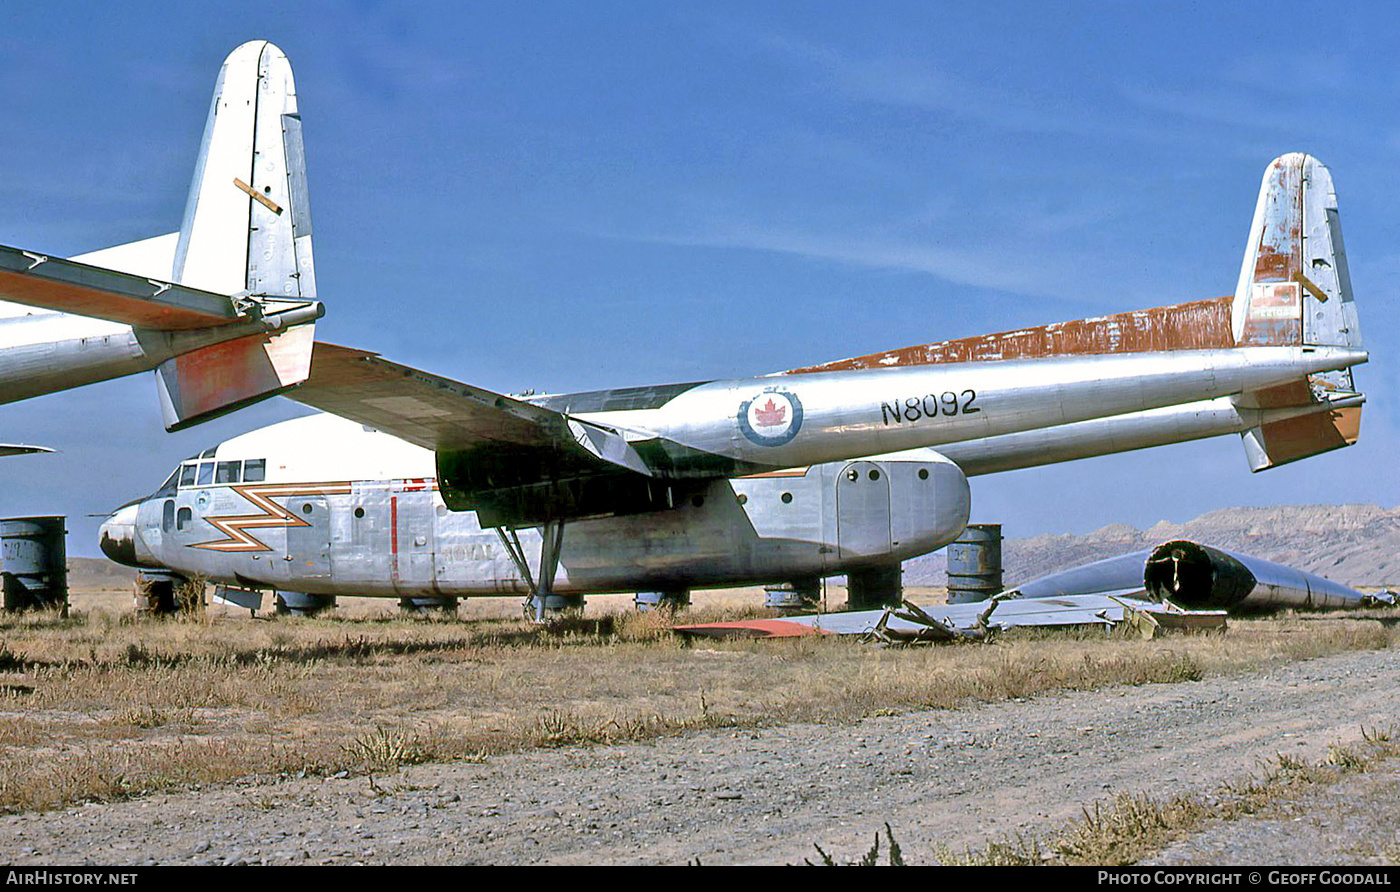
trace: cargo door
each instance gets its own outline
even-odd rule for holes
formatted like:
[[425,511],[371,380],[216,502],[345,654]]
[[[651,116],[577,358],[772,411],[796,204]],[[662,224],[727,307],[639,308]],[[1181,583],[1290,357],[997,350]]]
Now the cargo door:
[[869,462],[852,462],[840,472],[836,485],[838,555],[844,560],[866,556],[886,556],[891,550],[891,517],[889,476],[876,464]]
[[404,595],[430,595],[436,591],[435,570],[435,516],[432,493],[428,491],[403,491],[390,496],[391,534],[391,573],[396,591]]
[[331,543],[330,514],[326,497],[322,494],[291,497],[285,506],[296,522],[289,523],[286,534],[286,554],[292,585],[298,579],[322,579],[331,577],[330,547]]

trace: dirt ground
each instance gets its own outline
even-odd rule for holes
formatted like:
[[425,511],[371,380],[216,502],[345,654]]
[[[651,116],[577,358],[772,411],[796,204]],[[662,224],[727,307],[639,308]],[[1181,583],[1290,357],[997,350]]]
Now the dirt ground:
[[[1277,753],[1317,761],[1330,743],[1356,741],[1367,728],[1395,727],[1400,718],[1400,651],[1387,649],[1346,653],[1206,680],[1047,695],[1033,700],[876,716],[847,724],[796,724],[758,729],[697,731],[633,744],[557,748],[494,756],[480,763],[422,764],[382,777],[283,778],[0,819],[0,857],[11,863],[308,864],[664,864],[797,863],[816,858],[814,843],[844,861],[866,852],[876,832],[888,822],[909,863],[933,864],[935,846],[979,849],[992,839],[1050,832],[1118,792],[1205,793],[1252,774]],[[1385,763],[1293,803],[1285,817],[1243,819],[1207,830],[1154,856],[1161,864],[1394,862],[1400,850],[1400,767]]]

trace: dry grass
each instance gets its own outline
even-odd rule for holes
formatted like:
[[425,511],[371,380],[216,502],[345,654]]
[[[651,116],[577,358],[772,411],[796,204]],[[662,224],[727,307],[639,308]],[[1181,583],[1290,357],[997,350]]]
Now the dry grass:
[[[881,856],[881,836],[877,831],[870,849],[860,859],[843,862],[837,860],[818,845],[814,845],[819,857],[819,862],[813,862],[809,859],[804,859],[804,863],[809,866],[859,866],[866,867],[879,865]],[[890,825],[886,822],[884,829],[888,845],[885,856],[887,866],[905,866],[902,850],[891,829]]]
[[1363,741],[1352,746],[1330,745],[1326,756],[1315,765],[1281,754],[1265,766],[1261,776],[1225,784],[1212,794],[1182,794],[1163,799],[1142,794],[1121,793],[1106,803],[1097,803],[1065,830],[1046,839],[1019,836],[990,843],[985,849],[957,854],[945,849],[936,854],[940,863],[966,865],[1126,865],[1135,863],[1175,841],[1200,831],[1212,823],[1234,820],[1247,815],[1276,813],[1282,805],[1296,800],[1310,790],[1335,782],[1348,775],[1363,772],[1400,754],[1400,747],[1389,730],[1363,730]]
[[[1360,616],[1237,621],[1227,633],[1143,641],[1087,636],[1009,635],[992,644],[882,650],[848,639],[686,643],[665,631],[668,616],[626,612],[630,599],[616,598],[616,613],[596,612],[597,598],[584,618],[544,629],[519,621],[516,604],[502,598],[462,613],[468,618],[400,617],[377,606],[345,605],[331,617],[253,619],[244,611],[215,608],[175,620],[134,617],[127,594],[107,601],[76,598],[69,618],[31,614],[0,619],[0,808],[25,811],[260,775],[384,771],[417,761],[483,758],[523,748],[646,739],[696,728],[850,720],[880,712],[956,707],[969,702],[1031,697],[1049,691],[1190,680],[1334,652],[1395,646],[1400,629]],[[701,621],[757,614],[753,594],[698,602],[686,618]]]

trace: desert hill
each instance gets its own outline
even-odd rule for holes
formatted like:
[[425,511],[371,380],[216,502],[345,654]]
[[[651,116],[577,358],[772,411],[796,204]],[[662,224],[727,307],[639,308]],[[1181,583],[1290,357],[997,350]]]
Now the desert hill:
[[134,569],[117,564],[104,558],[93,558],[69,556],[67,560],[69,589],[130,589],[137,573]]

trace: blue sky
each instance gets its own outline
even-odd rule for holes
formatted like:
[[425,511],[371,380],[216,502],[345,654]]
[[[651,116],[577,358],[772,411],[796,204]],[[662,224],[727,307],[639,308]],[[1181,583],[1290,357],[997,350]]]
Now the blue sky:
[[[528,3],[22,4],[0,10],[0,90],[9,100],[0,127],[0,242],[63,256],[177,229],[215,76],[226,52],[247,39],[268,38],[286,50],[295,71],[305,129],[320,293],[330,310],[317,335],[492,389],[553,391],[750,375],[905,345],[1230,293],[1264,166],[1282,152],[1307,150],[1329,164],[1336,182],[1365,341],[1374,357],[1357,375],[1369,398],[1360,446],[1254,476],[1235,437],[974,480],[974,520],[1002,522],[1011,536],[1183,519],[1227,505],[1323,502],[1400,503],[1393,444],[1397,433],[1394,287],[1400,280],[1397,197],[1400,16],[1381,3],[1330,13],[1316,4],[988,3]],[[143,375],[0,408],[0,440],[48,444],[60,454],[0,461],[0,515],[69,514],[70,554],[95,554],[96,514],[154,488],[178,460],[226,437],[306,411],[282,399],[178,435],[163,433],[151,376]]]

